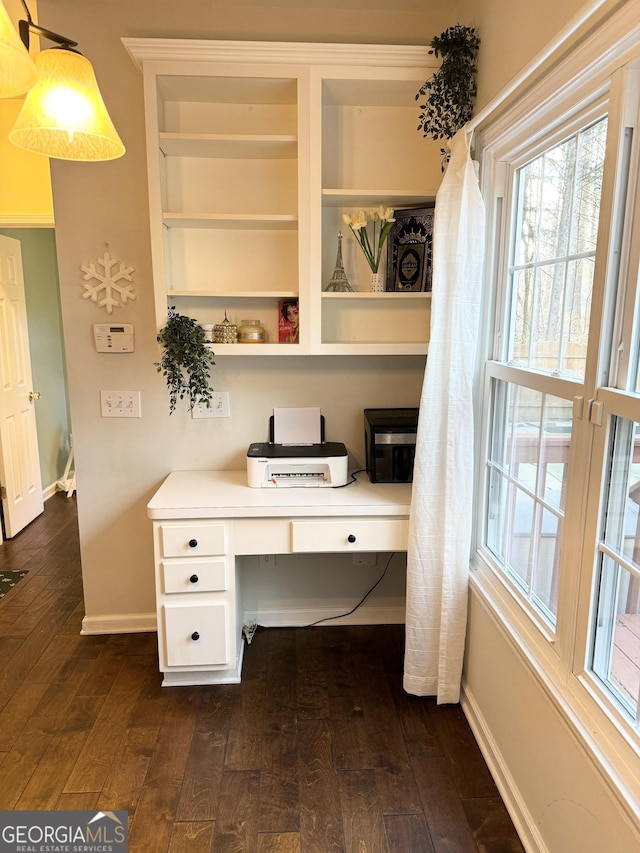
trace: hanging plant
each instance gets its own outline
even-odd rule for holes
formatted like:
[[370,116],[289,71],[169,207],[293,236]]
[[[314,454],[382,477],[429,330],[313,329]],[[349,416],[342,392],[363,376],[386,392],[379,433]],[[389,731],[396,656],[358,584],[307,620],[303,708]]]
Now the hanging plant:
[[209,382],[210,369],[215,364],[213,352],[206,346],[204,330],[193,318],[179,314],[174,307],[169,307],[167,325],[159,333],[156,340],[165,348],[161,360],[155,363],[157,370],[165,376],[170,398],[170,415],[176,408],[178,401],[188,397],[190,411],[198,404],[210,407],[213,391]]
[[477,91],[475,76],[477,65],[476,59],[480,43],[474,29],[459,24],[449,28],[431,41],[429,53],[442,58],[441,66],[429,80],[425,82],[416,96],[416,100],[427,96],[426,102],[419,105],[422,111],[419,117],[418,130],[422,130],[424,137],[449,140],[471,119]]

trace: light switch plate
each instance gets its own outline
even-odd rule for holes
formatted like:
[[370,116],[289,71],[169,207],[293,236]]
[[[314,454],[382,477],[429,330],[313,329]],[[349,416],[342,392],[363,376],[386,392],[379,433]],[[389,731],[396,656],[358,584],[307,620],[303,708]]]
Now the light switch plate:
[[198,404],[192,410],[192,419],[209,418],[226,418],[230,417],[230,412],[229,391],[213,391],[211,399],[211,405],[209,406]]
[[126,391],[100,391],[101,407],[101,416],[109,418],[141,418],[141,392],[128,390]]

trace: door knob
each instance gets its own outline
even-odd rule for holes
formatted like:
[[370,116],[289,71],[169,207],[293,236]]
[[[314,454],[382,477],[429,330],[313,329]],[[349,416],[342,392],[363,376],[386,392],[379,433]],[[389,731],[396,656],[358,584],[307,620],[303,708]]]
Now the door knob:
[[30,391],[28,397],[30,402],[31,401],[37,400],[41,398],[41,396],[40,392],[34,391]]

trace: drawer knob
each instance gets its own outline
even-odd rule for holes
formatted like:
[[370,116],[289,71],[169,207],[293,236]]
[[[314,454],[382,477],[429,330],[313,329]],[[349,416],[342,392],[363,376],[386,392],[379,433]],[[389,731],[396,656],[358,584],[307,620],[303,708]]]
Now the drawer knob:
[[356,536],[353,534],[349,534],[347,538],[347,541],[350,543],[355,543],[356,541]]
[[191,638],[194,642],[195,641],[199,640],[200,637],[199,632],[195,631],[191,634]]
[[194,538],[189,540],[188,544],[191,549],[195,548],[198,546],[198,542],[197,539]]
[[196,584],[199,580],[199,577],[195,574],[193,574],[189,579],[192,584]]

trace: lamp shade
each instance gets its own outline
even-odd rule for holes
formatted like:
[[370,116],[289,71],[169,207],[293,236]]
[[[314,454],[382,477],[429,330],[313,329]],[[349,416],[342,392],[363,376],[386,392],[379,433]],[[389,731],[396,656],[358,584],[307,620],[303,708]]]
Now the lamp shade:
[[35,61],[40,77],[38,82],[29,92],[8,138],[13,144],[28,151],[61,159],[85,161],[98,161],[118,158],[125,153],[125,149],[108,114],[97,84],[91,63],[79,53],[67,48],[62,47],[45,50],[36,55]]
[[36,82],[38,74],[35,64],[21,40],[2,2],[0,2],[0,98],[10,98],[20,96],[29,90]]

